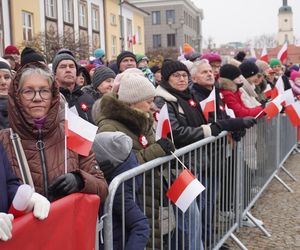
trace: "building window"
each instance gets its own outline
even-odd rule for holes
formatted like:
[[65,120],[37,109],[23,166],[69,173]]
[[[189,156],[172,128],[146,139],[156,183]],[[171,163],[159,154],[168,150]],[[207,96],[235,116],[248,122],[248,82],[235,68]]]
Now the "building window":
[[45,0],[46,16],[51,18],[55,18],[57,17],[56,6],[56,0]]
[[111,38],[112,47],[111,45],[112,51],[112,56],[116,56],[117,54],[117,40],[116,36],[112,35]]
[[153,48],[160,48],[161,46],[161,35],[153,35]]
[[166,23],[169,24],[175,24],[175,10],[166,10]]
[[79,25],[83,27],[87,27],[87,6],[86,2],[80,1],[79,4]]
[[167,47],[175,47],[176,45],[176,38],[175,34],[167,34]]
[[140,26],[137,27],[137,32],[136,37],[137,35],[136,40],[136,42],[139,44],[143,43],[142,42],[141,38],[142,36],[142,31]]
[[92,17],[92,29],[95,30],[99,31],[100,27],[99,29],[99,6],[95,5],[92,5],[91,13]]
[[33,26],[32,19],[33,21],[33,16],[32,14],[28,12],[22,11],[22,16],[23,34],[23,40],[27,41],[31,41],[33,37]]
[[152,24],[155,25],[161,24],[161,18],[160,11],[152,11]]
[[114,26],[118,25],[117,24],[116,15],[115,15],[111,13],[110,16],[110,24]]
[[64,22],[71,23],[73,23],[73,4],[72,2],[74,1],[68,0],[63,0],[63,14]]

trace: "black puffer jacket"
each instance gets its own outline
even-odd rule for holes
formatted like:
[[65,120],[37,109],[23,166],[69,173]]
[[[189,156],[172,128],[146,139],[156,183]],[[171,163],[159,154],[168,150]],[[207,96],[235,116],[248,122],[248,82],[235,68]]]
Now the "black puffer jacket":
[[0,130],[6,128],[10,127],[9,126],[8,122],[8,118],[7,101],[8,100],[7,96],[1,96],[0,94]]
[[75,106],[80,117],[90,122],[90,123],[94,123],[92,117],[91,112],[94,101],[92,97],[88,94],[82,91],[80,86],[76,85],[72,93],[69,89],[60,87],[60,91],[64,96],[65,97],[67,102],[68,102],[69,108]]

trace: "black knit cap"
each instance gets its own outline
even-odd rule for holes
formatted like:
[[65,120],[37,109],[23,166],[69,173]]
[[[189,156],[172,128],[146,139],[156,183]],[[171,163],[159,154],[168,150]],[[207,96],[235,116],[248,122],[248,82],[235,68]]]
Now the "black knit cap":
[[239,68],[231,64],[224,64],[220,69],[220,70],[219,74],[221,78],[225,78],[233,81],[233,80],[242,75],[242,74]]
[[0,61],[0,69],[5,69],[11,71],[11,69],[9,65],[5,62],[4,61]]
[[169,79],[170,75],[177,71],[183,71],[187,72],[188,75],[190,75],[189,71],[185,64],[182,63],[178,61],[167,61],[163,63],[161,71],[162,79],[166,81]]
[[23,66],[28,63],[35,62],[44,62],[45,64],[45,59],[41,54],[37,52],[33,49],[29,47],[25,47],[22,51],[21,56],[21,61],[20,59],[21,66]]
[[132,58],[136,61],[136,57],[135,56],[132,52],[128,51],[124,51],[120,53],[117,57],[117,65],[119,69],[120,64],[123,59],[127,57],[131,57]]
[[255,63],[250,61],[246,61],[241,64],[240,64],[239,68],[241,71],[242,75],[246,78],[248,78],[257,74],[258,72],[259,74],[259,69]]

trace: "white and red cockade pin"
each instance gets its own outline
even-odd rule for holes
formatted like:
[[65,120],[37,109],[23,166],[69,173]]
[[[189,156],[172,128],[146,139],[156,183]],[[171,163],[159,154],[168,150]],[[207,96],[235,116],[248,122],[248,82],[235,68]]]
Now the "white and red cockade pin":
[[191,100],[188,100],[189,105],[192,107],[196,107],[196,103],[193,99],[189,99]]
[[148,146],[148,141],[146,137],[144,136],[146,135],[140,135],[139,137],[139,141],[142,147],[145,148]]
[[84,103],[82,103],[81,102],[80,107],[82,110],[82,111],[87,112],[88,110],[88,105]]

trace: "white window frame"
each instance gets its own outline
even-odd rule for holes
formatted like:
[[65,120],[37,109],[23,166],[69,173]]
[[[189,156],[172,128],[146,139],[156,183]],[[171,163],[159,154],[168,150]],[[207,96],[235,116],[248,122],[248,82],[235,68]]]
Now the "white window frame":
[[79,4],[79,26],[86,27],[87,27],[87,3],[82,1],[80,1]]
[[55,0],[45,0],[46,16],[52,18],[57,18],[57,5],[56,7],[57,1]]
[[92,29],[98,31],[99,31],[100,27],[99,20],[100,22],[100,15],[99,6],[92,4],[91,10],[92,22]]
[[73,1],[71,0],[63,0],[63,18],[64,22],[71,23],[73,23],[74,18],[73,9]]
[[111,25],[116,26],[117,24],[117,19],[115,14],[111,13],[110,14],[110,23]]
[[[33,36],[33,14],[29,12],[23,11],[22,12],[22,20],[23,36],[23,40],[28,41],[32,40]],[[30,32],[31,34],[31,40],[30,37]]]
[[117,37],[115,35],[111,35],[111,43],[112,47],[111,45],[112,56],[116,56],[117,54]]

